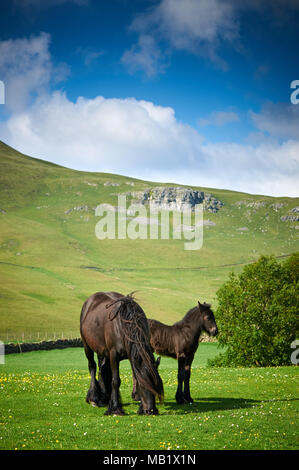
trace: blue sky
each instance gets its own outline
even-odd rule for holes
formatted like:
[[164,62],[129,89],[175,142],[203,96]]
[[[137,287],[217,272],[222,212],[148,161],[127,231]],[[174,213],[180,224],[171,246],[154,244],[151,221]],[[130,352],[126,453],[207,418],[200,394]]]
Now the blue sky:
[[230,189],[262,194],[298,196],[299,130],[299,106],[290,102],[290,83],[299,78],[298,44],[299,2],[295,0],[58,0],[2,0],[0,8],[0,79],[5,83],[6,103],[0,106],[0,139],[27,154],[73,168],[91,171],[109,171],[147,179]]

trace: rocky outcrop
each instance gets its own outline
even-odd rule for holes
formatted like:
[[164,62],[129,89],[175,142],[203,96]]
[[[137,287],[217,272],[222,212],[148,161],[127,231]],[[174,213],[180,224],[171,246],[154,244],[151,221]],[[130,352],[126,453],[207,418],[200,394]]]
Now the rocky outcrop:
[[281,202],[277,202],[272,204],[268,207],[274,210],[276,212],[282,209],[285,205],[285,204]]
[[212,226],[216,226],[216,223],[208,219],[204,220],[203,221],[203,226],[209,226],[207,227]]
[[68,209],[65,211],[63,212],[67,215],[74,211],[78,211],[78,212],[82,211],[86,212],[90,210],[89,206],[85,205],[81,205],[83,206],[76,206],[72,208]]
[[204,210],[214,213],[216,213],[224,204],[224,203],[213,196],[209,193],[204,193],[204,197],[203,206]]
[[281,217],[280,216],[280,220],[284,222],[286,221],[295,222],[299,221],[299,206],[297,206],[290,210],[290,213],[292,214],[285,215]]
[[259,209],[266,206],[266,203],[267,202],[258,200],[259,201],[245,200],[240,200],[235,203],[235,205],[239,207],[243,205],[244,206],[248,208],[257,209]]
[[295,222],[299,221],[299,214],[297,215],[287,215],[280,217],[280,220],[284,222],[286,221]]
[[107,181],[104,183],[104,186],[114,186],[112,187],[116,186],[120,186],[120,183]]
[[215,213],[225,204],[211,194],[202,191],[194,190],[190,188],[174,187],[155,187],[144,191],[139,191],[131,192],[132,202],[143,204],[153,204],[153,206],[159,210],[183,210],[189,208],[194,209],[195,205],[199,204],[203,204],[204,210]]
[[98,185],[96,184],[98,183],[93,183],[88,181],[85,181],[83,182],[89,186],[96,187],[96,189]]

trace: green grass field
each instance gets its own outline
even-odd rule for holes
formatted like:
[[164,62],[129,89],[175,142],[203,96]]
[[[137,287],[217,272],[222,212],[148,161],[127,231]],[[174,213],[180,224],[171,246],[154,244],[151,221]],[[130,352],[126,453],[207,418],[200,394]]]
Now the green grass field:
[[191,390],[195,404],[178,406],[174,399],[176,387],[177,362],[163,357],[159,371],[164,383],[165,400],[163,405],[158,405],[160,415],[156,416],[137,416],[138,404],[133,402],[130,395],[132,386],[131,371],[128,360],[121,363],[121,393],[126,415],[122,417],[104,416],[105,408],[94,408],[84,402],[89,383],[89,375],[83,349],[79,348],[7,355],[5,364],[0,366],[0,449],[22,450],[35,449],[123,449],[142,450],[249,449],[298,449],[299,422],[298,417],[298,367],[252,368],[207,368],[207,360],[219,352],[215,343],[200,343],[194,364],[191,380]]
[[[148,317],[171,323],[180,319],[198,300],[210,302],[216,307],[216,291],[227,278],[230,271],[240,272],[244,265],[257,259],[262,254],[284,256],[299,250],[297,222],[281,222],[280,217],[299,205],[299,198],[275,198],[201,187],[193,189],[207,190],[225,204],[217,213],[204,212],[204,217],[217,225],[204,227],[203,248],[197,251],[186,251],[183,247],[184,240],[98,240],[95,235],[95,226],[99,219],[95,214],[94,208],[102,202],[117,205],[117,195],[165,184],[142,181],[123,176],[75,171],[23,155],[0,142],[0,296],[1,300],[0,337],[2,341],[43,338],[43,334],[60,336],[78,332],[79,314],[84,300],[95,291],[112,290],[126,294],[138,290],[137,298]],[[107,181],[119,186],[104,185]],[[68,211],[75,207],[84,209]],[[247,231],[237,230],[246,226]]]

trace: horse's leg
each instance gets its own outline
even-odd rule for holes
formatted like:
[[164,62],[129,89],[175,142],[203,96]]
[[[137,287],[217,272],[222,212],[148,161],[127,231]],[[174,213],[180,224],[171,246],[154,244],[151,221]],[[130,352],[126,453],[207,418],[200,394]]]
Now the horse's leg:
[[94,353],[90,347],[85,343],[84,346],[85,353],[88,360],[88,366],[91,378],[90,386],[86,397],[86,402],[92,404],[92,406],[99,406],[102,404],[101,401],[101,391],[97,380],[96,379],[96,364],[94,360]]
[[119,374],[119,359],[118,354],[113,348],[110,352],[110,364],[112,376],[112,384],[111,382],[112,387],[110,399],[109,403],[108,408],[105,414],[110,415],[108,414],[117,415],[123,415],[124,413],[123,409],[122,409],[119,390],[121,382]]
[[179,356],[178,359],[178,377],[177,375],[178,382],[177,391],[175,396],[177,404],[183,404],[184,402],[183,389],[183,385],[185,373],[185,364],[186,360],[185,356]]
[[193,403],[193,399],[191,398],[190,391],[190,382],[191,370],[191,366],[194,356],[194,354],[191,354],[190,356],[186,358],[185,368],[184,379],[184,390],[183,395],[185,403]]
[[136,401],[140,401],[140,397],[138,391],[137,382],[133,371],[132,375],[133,379],[133,384],[132,395],[131,395],[133,400]]
[[99,368],[98,381],[102,394],[102,400],[101,400],[103,404],[108,404],[110,399],[111,391],[111,383],[112,379],[111,374],[110,362],[108,358],[98,355],[98,366]]

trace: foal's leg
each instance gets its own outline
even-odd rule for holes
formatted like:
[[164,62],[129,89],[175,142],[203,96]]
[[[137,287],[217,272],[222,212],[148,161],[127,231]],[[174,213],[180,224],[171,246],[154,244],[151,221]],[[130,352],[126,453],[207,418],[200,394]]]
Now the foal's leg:
[[184,401],[183,388],[183,383],[185,375],[185,364],[186,360],[185,356],[182,356],[178,357],[178,374],[177,378],[178,380],[178,385],[176,395],[175,397],[178,404],[182,404],[186,401]]
[[119,358],[117,352],[114,350],[110,350],[110,364],[112,376],[112,387],[110,399],[109,403],[108,408],[105,414],[122,415],[124,414],[121,404],[119,390],[121,382],[119,374]]
[[184,380],[184,390],[183,395],[185,403],[193,403],[193,399],[191,398],[190,391],[190,382],[191,370],[191,366],[194,356],[193,354],[186,359],[185,367]]
[[86,344],[84,344],[84,348],[86,356],[88,360],[88,366],[91,378],[90,386],[86,397],[86,402],[92,404],[92,406],[99,406],[102,404],[101,401],[101,396],[102,396],[100,388],[97,380],[96,379],[96,364],[94,360],[94,353],[90,347]]

